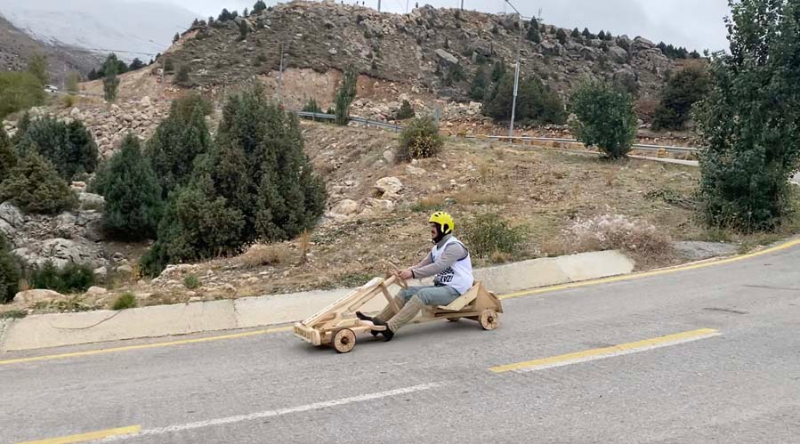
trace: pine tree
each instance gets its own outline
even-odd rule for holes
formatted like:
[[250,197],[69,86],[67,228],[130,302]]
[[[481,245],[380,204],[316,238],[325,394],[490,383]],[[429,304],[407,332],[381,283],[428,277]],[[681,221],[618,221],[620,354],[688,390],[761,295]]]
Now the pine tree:
[[249,12],[248,8],[245,8],[243,12],[242,17],[249,17]]
[[190,75],[190,68],[188,64],[185,64],[180,66],[175,77],[175,83],[182,87],[188,88],[192,86]]
[[0,185],[9,176],[12,169],[16,166],[17,158],[10,140],[0,124]]
[[113,102],[116,100],[118,87],[120,82],[117,76],[118,68],[119,70],[118,64],[112,62],[105,65],[105,72],[103,81],[104,97],[107,102]]
[[633,109],[633,101],[628,94],[606,81],[587,81],[576,90],[570,99],[571,111],[579,118],[571,126],[576,139],[588,146],[597,146],[609,157],[614,159],[626,157],[636,136],[637,126],[637,117]]
[[485,71],[483,67],[479,67],[476,72],[473,81],[471,85],[469,94],[471,99],[478,101],[482,101],[485,97],[486,93],[486,89],[489,85]]
[[0,184],[0,201],[9,201],[14,205],[26,212],[34,213],[55,214],[74,208],[77,204],[77,198],[65,181],[61,178],[53,165],[47,160],[35,152],[31,152],[21,158],[11,172],[8,178]]
[[17,131],[23,134],[16,142],[16,149],[22,155],[32,152],[38,153],[55,165],[61,177],[68,181],[72,179],[78,173],[93,173],[97,167],[98,149],[91,134],[81,121],[75,120],[68,124],[57,120],[51,117],[46,117],[32,122],[26,122],[24,128]]
[[225,22],[230,20],[233,18],[231,14],[228,10],[224,8],[219,15],[217,20],[220,22]]
[[496,61],[494,65],[493,64],[493,69],[491,74],[491,78],[492,82],[496,82],[500,80],[504,76],[506,72],[506,68],[505,64],[501,61]]
[[168,261],[188,260],[235,252],[243,245],[256,240],[277,241],[291,238],[312,227],[324,210],[327,193],[324,184],[314,173],[310,162],[303,152],[303,141],[297,118],[267,100],[262,89],[257,88],[230,97],[225,104],[215,143],[211,151],[197,158],[189,184],[173,193],[167,212],[159,227],[159,240],[146,257],[146,268],[152,273]]
[[351,66],[345,72],[340,86],[337,95],[335,103],[336,113],[336,123],[339,125],[347,125],[349,121],[349,108],[356,96],[357,74]]
[[173,43],[177,43],[180,39],[180,34],[176,32],[176,33],[173,38]]
[[534,25],[533,23],[535,23],[535,19],[532,19],[532,24],[528,27],[527,36],[528,40],[532,41],[533,43],[537,43],[537,44],[541,42],[541,37],[539,33],[538,25]]
[[134,71],[140,69],[146,65],[140,60],[141,59],[135,58],[131,63],[129,67],[129,71]]
[[558,40],[562,45],[566,44],[568,36],[567,35],[566,31],[563,30],[565,29],[559,28],[557,32],[556,36]]
[[147,143],[145,152],[150,161],[162,188],[164,198],[176,188],[187,184],[196,158],[209,151],[212,143],[210,133],[205,121],[205,116],[211,112],[211,104],[197,94],[173,101],[170,110],[169,116],[160,123],[155,133]]
[[253,8],[253,12],[254,14],[258,14],[263,11],[267,9],[267,7],[264,1],[263,0],[259,0],[254,4]]
[[578,27],[574,28],[571,34],[571,37],[575,39],[577,39],[581,37],[581,34],[578,28],[576,28]]
[[7,303],[12,301],[19,289],[19,282],[21,278],[21,273],[14,257],[10,250],[7,240],[4,234],[0,231],[0,303]]
[[593,36],[589,30],[587,29],[589,28],[585,28],[582,33],[582,36],[586,39],[592,39],[593,37]]
[[127,240],[141,240],[154,237],[162,212],[161,189],[155,174],[146,158],[142,155],[138,138],[130,134],[123,139],[120,151],[111,158],[108,168],[108,179],[101,191],[106,201],[103,217],[103,225],[108,232]]
[[246,21],[242,20],[239,24],[238,26],[240,34],[240,40],[242,41],[246,40],[248,34],[250,30],[248,25]]
[[606,36],[604,31],[601,30],[599,34],[598,33],[598,38],[601,40],[606,40]]

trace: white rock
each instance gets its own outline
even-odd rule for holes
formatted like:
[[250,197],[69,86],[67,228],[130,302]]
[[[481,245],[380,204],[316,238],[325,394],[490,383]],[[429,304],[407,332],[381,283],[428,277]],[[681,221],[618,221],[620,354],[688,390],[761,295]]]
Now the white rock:
[[422,176],[426,174],[426,170],[411,165],[407,165],[406,168],[406,173],[413,176]]
[[86,295],[91,296],[97,296],[104,295],[108,293],[107,289],[100,287],[96,286],[92,286],[86,291]]
[[123,265],[119,267],[117,267],[116,271],[120,273],[128,274],[132,274],[133,272],[133,270],[131,266],[129,265]]
[[29,290],[20,292],[16,294],[13,301],[17,303],[29,304],[59,299],[65,296],[52,290],[36,289],[37,290]]
[[94,270],[93,273],[96,277],[105,278],[107,277],[108,272],[106,267],[101,267]]
[[344,199],[335,205],[331,211],[334,215],[347,216],[354,214],[358,211],[358,203],[352,200],[348,199]]
[[397,196],[404,189],[402,182],[398,178],[394,177],[385,177],[378,180],[375,184],[375,189],[379,192],[379,196],[384,197],[392,198]]
[[80,116],[80,109],[76,107],[75,107],[71,109],[70,116],[74,118],[79,118]]
[[139,103],[140,106],[143,107],[150,107],[152,103],[151,102],[151,98],[150,100],[149,96],[144,96]]
[[394,163],[395,159],[395,155],[393,150],[389,149],[388,148],[385,152],[384,150],[383,156],[387,163],[392,164]]

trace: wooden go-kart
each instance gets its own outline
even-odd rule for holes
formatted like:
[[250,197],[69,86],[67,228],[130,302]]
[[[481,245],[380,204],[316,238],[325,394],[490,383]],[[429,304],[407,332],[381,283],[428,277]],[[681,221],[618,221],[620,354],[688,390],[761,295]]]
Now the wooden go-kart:
[[[375,325],[371,322],[358,319],[355,314],[361,307],[374,298],[382,295],[393,308],[396,313],[400,310],[388,289],[394,285],[407,289],[407,283],[395,273],[386,278],[376,278],[307,319],[294,325],[294,331],[297,336],[315,346],[331,345],[338,353],[348,353],[355,347],[358,334],[370,332],[374,336],[387,327]],[[494,293],[487,291],[481,282],[475,282],[470,290],[447,306],[427,306],[412,323],[422,323],[444,319],[454,322],[463,318],[478,322],[484,330],[495,330],[499,324],[498,314],[503,312],[501,303]]]

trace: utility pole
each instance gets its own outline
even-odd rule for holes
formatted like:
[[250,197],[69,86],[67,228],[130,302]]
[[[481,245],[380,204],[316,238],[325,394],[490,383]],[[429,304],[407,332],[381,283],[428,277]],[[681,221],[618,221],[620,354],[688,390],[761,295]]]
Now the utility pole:
[[513,137],[514,126],[516,106],[518,91],[519,79],[521,64],[521,48],[524,25],[522,15],[509,0],[505,0],[508,5],[512,7],[519,17],[519,25],[520,31],[518,40],[517,51],[513,97],[512,112],[509,130],[509,137]]
[[464,8],[464,0],[461,0],[461,8],[460,8],[463,12]]
[[381,0],[378,0],[378,12],[382,11],[381,10]]

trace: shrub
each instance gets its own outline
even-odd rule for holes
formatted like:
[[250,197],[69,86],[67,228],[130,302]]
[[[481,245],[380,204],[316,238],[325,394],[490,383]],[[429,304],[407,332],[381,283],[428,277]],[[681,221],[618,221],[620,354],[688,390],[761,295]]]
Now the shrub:
[[656,110],[652,127],[656,130],[667,129],[679,131],[690,118],[690,112],[694,104],[704,98],[709,91],[710,79],[706,70],[700,67],[688,67],[670,77],[663,91],[661,101]]
[[243,245],[259,240],[274,241],[290,239],[313,226],[324,210],[327,195],[324,183],[315,175],[311,164],[303,151],[303,141],[297,118],[267,100],[262,89],[257,88],[229,97],[225,105],[215,144],[209,153],[197,158],[190,182],[171,194],[167,211],[159,226],[158,241],[142,261],[150,275],[160,272],[159,268],[170,261],[195,260],[223,254],[237,253]]
[[60,176],[69,182],[77,173],[91,173],[95,171],[97,164],[98,152],[97,147],[91,134],[81,122],[75,121],[68,123],[60,122],[50,117],[45,118],[31,122],[21,138],[17,144],[17,150],[21,156],[31,153],[38,153],[55,166]]
[[162,189],[162,197],[166,198],[176,187],[187,185],[195,159],[199,156],[208,152],[212,144],[212,140],[204,117],[213,111],[213,106],[211,102],[199,95],[193,94],[172,102],[169,116],[160,123],[155,133],[147,143],[145,150],[145,156],[149,159]]
[[63,97],[62,102],[64,109],[68,109],[73,107],[77,101],[77,97],[73,95],[70,94]]
[[614,159],[625,157],[630,150],[636,135],[637,127],[637,118],[633,110],[633,104],[631,98],[627,93],[616,88],[604,81],[590,81],[580,86],[572,96],[571,101],[572,110],[577,117],[577,121],[573,123],[572,129],[576,139],[588,146],[597,146],[608,156]]
[[398,162],[407,162],[413,159],[427,158],[436,156],[440,151],[444,143],[442,138],[439,133],[439,128],[430,116],[423,116],[414,119],[402,132],[399,139],[399,146],[395,153],[395,157]]
[[449,67],[446,72],[444,80],[443,80],[445,85],[451,86],[458,82],[465,80],[466,77],[463,68],[460,64],[456,64]]
[[135,295],[129,292],[126,292],[116,298],[112,306],[112,310],[123,310],[137,307],[137,301]]
[[12,301],[19,289],[19,281],[21,277],[20,270],[14,257],[9,248],[9,246],[4,234],[0,233],[0,303],[7,303]]
[[[566,119],[563,103],[555,90],[543,84],[541,80],[535,77],[525,77],[521,76],[519,81],[518,94],[516,105],[516,120],[542,123],[563,124]],[[498,121],[510,120],[513,101],[514,77],[513,73],[506,73],[490,92],[487,96],[483,109],[484,114]]]
[[471,84],[469,94],[470,98],[477,101],[483,101],[485,97],[487,88],[489,84],[485,71],[483,67],[479,67],[476,71],[475,76]]
[[24,211],[32,213],[54,214],[77,207],[78,200],[65,181],[60,177],[51,163],[36,153],[31,153],[19,160],[18,164],[12,169],[10,175],[0,186],[0,201],[9,201]]
[[104,228],[116,236],[131,240],[141,240],[154,237],[162,212],[161,189],[155,174],[146,158],[141,153],[138,138],[129,134],[123,141],[120,150],[110,160],[103,184],[97,189],[105,198],[106,203],[102,221]]
[[77,93],[79,90],[80,74],[75,71],[69,71],[66,76],[66,88],[69,93]]
[[26,72],[20,72],[6,71],[0,73],[0,120],[10,114],[36,106],[42,105],[45,100],[45,94],[42,85],[37,78],[33,74]]
[[617,250],[616,249],[653,256],[661,255],[669,251],[671,247],[669,238],[659,232],[655,226],[643,220],[631,220],[623,215],[612,215],[606,214],[589,219],[577,219],[564,230],[563,237],[569,246],[569,253],[578,253],[590,251]]
[[302,111],[307,112],[314,113],[318,113],[316,114],[322,113],[322,111],[315,99],[311,98],[311,100],[310,98],[304,107],[303,107]]
[[267,9],[267,7],[264,1],[262,0],[258,0],[254,5],[253,10],[253,14],[257,14]]
[[565,30],[561,28],[559,28],[556,34],[556,36],[558,40],[562,45],[566,44],[567,38],[567,34]]
[[17,163],[17,157],[12,146],[10,141],[1,124],[0,127],[0,185],[9,176],[11,171]]
[[530,26],[528,27],[527,36],[528,40],[532,42],[537,44],[541,42],[541,36],[540,36],[538,24],[535,23],[535,19],[533,19]]
[[792,212],[788,178],[796,171],[800,156],[797,129],[800,124],[800,56],[796,50],[800,45],[800,34],[797,29],[797,18],[800,14],[800,5],[795,2],[774,2],[766,14],[762,2],[747,1],[732,3],[732,17],[729,21],[730,56],[720,52],[714,57],[711,68],[712,86],[708,95],[700,105],[696,118],[707,148],[700,156],[701,175],[700,194],[703,201],[702,217],[711,226],[731,226],[742,231],[767,230],[779,227]]
[[281,263],[287,261],[287,255],[285,249],[281,245],[253,244],[240,258],[243,265],[248,268],[254,268],[264,266],[273,266]]
[[174,62],[171,58],[167,58],[165,61],[164,66],[164,72],[169,74],[174,72],[175,68]]
[[80,293],[84,292],[95,283],[95,279],[92,269],[85,265],[73,263],[67,264],[63,269],[59,270],[53,263],[48,261],[41,267],[32,267],[28,280],[33,288],[40,289],[49,289],[63,294],[72,293]]
[[506,74],[507,70],[505,64],[501,61],[496,61],[494,65],[492,70],[491,77],[492,82],[496,82],[503,78]]
[[195,275],[194,274],[190,274],[186,276],[185,275],[183,282],[186,289],[193,290],[198,288],[201,286],[201,282],[199,278]]
[[396,120],[404,120],[415,117],[415,112],[408,100],[404,100],[401,106],[396,115]]
[[185,64],[180,66],[175,77],[175,83],[180,86],[186,88],[193,86],[190,76],[190,69],[189,65]]
[[336,118],[335,122],[339,125],[347,125],[349,122],[349,108],[356,96],[357,76],[356,72],[352,68],[348,68],[345,72],[341,84],[337,93],[335,104],[335,112]]
[[517,253],[525,241],[526,237],[524,231],[524,227],[512,227],[497,214],[489,213],[477,217],[475,221],[466,224],[463,230],[463,240],[469,247],[471,254],[477,257],[485,258],[497,252],[503,253],[511,255]]

